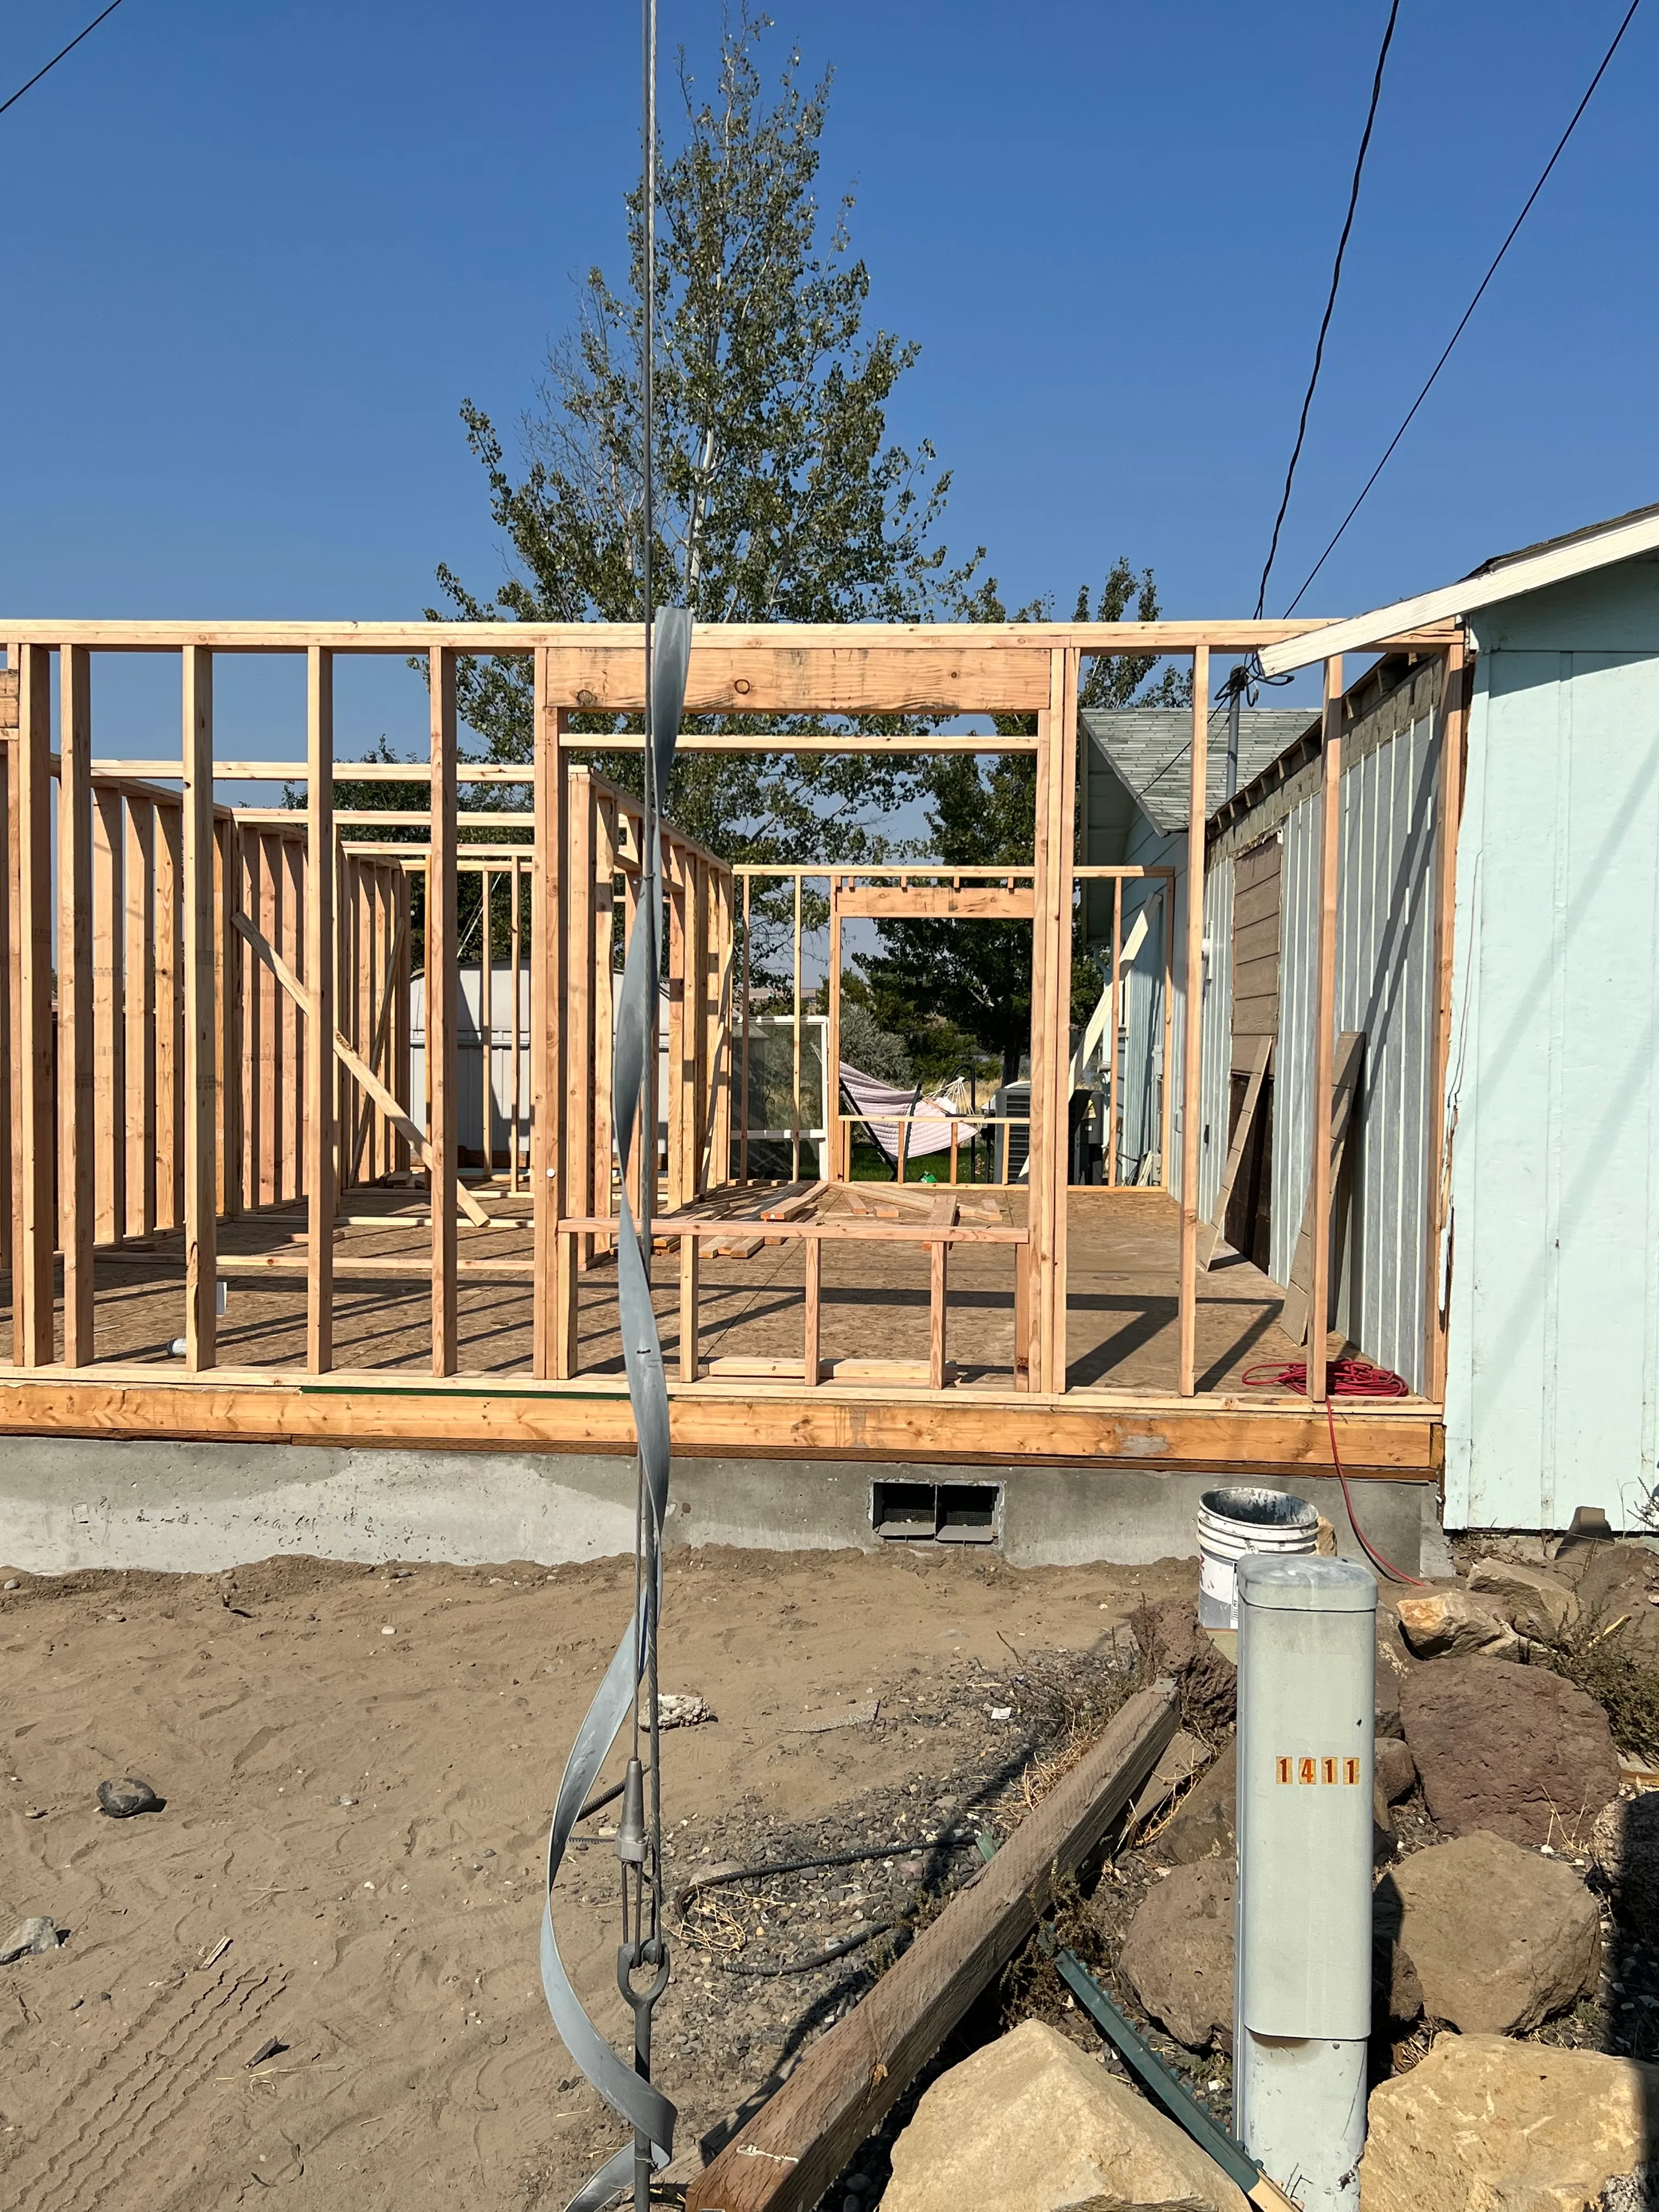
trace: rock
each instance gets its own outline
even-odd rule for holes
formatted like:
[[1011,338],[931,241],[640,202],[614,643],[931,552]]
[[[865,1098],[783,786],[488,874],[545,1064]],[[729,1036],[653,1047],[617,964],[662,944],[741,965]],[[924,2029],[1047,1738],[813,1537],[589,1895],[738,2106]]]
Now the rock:
[[1246,2199],[1233,2182],[1185,2134],[1134,2090],[1047,2024],[1029,2020],[941,2075],[928,2089],[891,2148],[891,2178],[881,2197],[882,2212],[1056,2212],[1099,2201],[1146,2206],[1193,2205],[1207,2212],[1249,2212]]
[[1456,1837],[1482,1827],[1521,1844],[1572,1844],[1619,1789],[1619,1761],[1606,1714],[1595,1700],[1547,1668],[1475,1656],[1418,1668],[1401,1686],[1401,1716],[1431,1815],[1442,1832]]
[[1172,1674],[1181,1680],[1182,1717],[1212,1737],[1224,1733],[1235,1723],[1237,1707],[1237,1670],[1199,1626],[1195,1603],[1174,1597],[1154,1605],[1143,1604],[1134,1615],[1133,1628],[1138,1646],[1152,1672]]
[[1556,1642],[1579,1616],[1579,1601],[1570,1583],[1544,1568],[1488,1558],[1478,1561],[1468,1576],[1468,1589],[1486,1598],[1518,1634],[1546,1642]]
[[1376,1624],[1376,1704],[1378,1713],[1397,1710],[1399,1684],[1419,1662],[1413,1657],[1401,1633],[1399,1620],[1392,1606],[1379,1597]]
[[1636,1933],[1650,1941],[1659,1942],[1659,1792],[1643,1791],[1630,1798],[1615,1798],[1599,1814],[1591,1830],[1590,1850],[1593,1860],[1607,1882],[1619,1915]]
[[49,1917],[37,1916],[24,1919],[15,1927],[0,1947],[0,1966],[9,1965],[27,1955],[47,1954],[58,1948],[62,1939],[55,1923]]
[[146,1783],[133,1777],[117,1780],[103,1780],[98,1784],[96,1795],[100,1808],[112,1819],[125,1819],[164,1808],[165,1801]]
[[1230,1742],[1192,1790],[1165,1826],[1147,1845],[1148,1855],[1164,1863],[1180,1866],[1221,1856],[1231,1864],[1235,1852],[1236,1791],[1235,1746]]
[[1378,1925],[1396,1916],[1395,1938],[1416,1966],[1425,2013],[1468,2033],[1523,2034],[1595,1987],[1601,1955],[1600,1913],[1595,1899],[1573,1869],[1484,1831],[1413,1853],[1379,1883],[1376,1911]]
[[1391,1879],[1378,1882],[1373,1893],[1372,1987],[1374,2025],[1407,2025],[1421,2015],[1424,2003],[1422,1987],[1414,1964],[1400,1939],[1403,1910],[1399,1893]]
[[1494,1607],[1483,1605],[1460,1589],[1399,1599],[1396,1607],[1402,1633],[1411,1651],[1419,1658],[1467,1656],[1515,1643],[1513,1632]]
[[1367,2142],[1360,2169],[1362,2212],[1585,2212],[1611,2179],[1638,2169],[1648,2154],[1648,2115],[1659,2100],[1659,2068],[1582,2050],[1514,2042],[1486,2035],[1443,2035],[1412,2071],[1379,2084],[1370,2097]]
[[1373,1838],[1372,1861],[1374,1869],[1391,1863],[1398,1856],[1399,1838],[1392,1818],[1390,1805],[1380,1781],[1373,1784]]
[[1181,2044],[1199,2051],[1231,2039],[1233,2017],[1234,1942],[1234,1866],[1231,1860],[1212,1859],[1176,1867],[1144,1898],[1124,1937],[1119,1963],[1146,2008]]
[[1392,1805],[1407,1796],[1417,1782],[1417,1770],[1408,1746],[1399,1738],[1378,1738],[1375,1747],[1375,1771],[1376,1784],[1388,1804]]

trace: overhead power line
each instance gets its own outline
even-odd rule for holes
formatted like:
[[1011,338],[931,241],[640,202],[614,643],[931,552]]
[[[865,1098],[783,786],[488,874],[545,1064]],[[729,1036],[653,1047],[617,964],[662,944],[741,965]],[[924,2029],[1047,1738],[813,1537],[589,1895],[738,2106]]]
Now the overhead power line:
[[110,0],[110,3],[74,38],[0,105],[1,115],[19,100],[94,30],[121,4],[121,0]]
[[1553,153],[1498,251],[1433,368],[1345,517],[1285,611],[1292,614],[1362,505],[1427,397],[1562,154],[1626,33],[1641,2],[1632,0],[1609,46]]
[[1291,497],[1294,477],[1305,438],[1310,409],[1322,370],[1323,351],[1338,294],[1346,250],[1352,228],[1364,170],[1381,93],[1384,70],[1398,15],[1400,0],[1393,0],[1378,54],[1366,117],[1358,150],[1346,213],[1334,258],[1328,297],[1318,334],[1313,363],[1269,548],[1261,576],[1255,611],[1258,619],[1262,615],[1269,577]]

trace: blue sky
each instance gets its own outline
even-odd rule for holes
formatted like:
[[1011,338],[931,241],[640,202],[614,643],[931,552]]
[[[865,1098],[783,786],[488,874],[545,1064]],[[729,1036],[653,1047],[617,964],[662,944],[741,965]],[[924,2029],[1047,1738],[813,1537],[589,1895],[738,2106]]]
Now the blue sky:
[[[0,484],[0,609],[26,616],[403,617],[429,602],[440,559],[488,590],[501,558],[456,412],[465,394],[511,425],[592,262],[620,264],[621,193],[637,166],[637,15],[631,7],[273,0],[257,9],[183,0],[131,0],[0,122],[8,288],[0,373],[7,435]],[[773,41],[836,69],[823,185],[854,189],[854,240],[872,270],[873,317],[923,346],[892,419],[900,437],[930,436],[956,478],[945,532],[954,549],[984,543],[1009,594],[1070,593],[1121,553],[1155,567],[1169,613],[1249,612],[1294,427],[1385,9],[1382,4],[1236,6],[775,0]],[[1346,613],[1460,574],[1487,554],[1659,497],[1654,392],[1659,13],[1644,10],[1448,373],[1307,605]],[[1623,0],[1404,2],[1328,361],[1269,608],[1293,592],[1430,366],[1612,36]],[[95,0],[3,0],[0,98],[95,13]],[[342,688],[341,749],[422,710],[397,670]],[[662,39],[708,76],[719,14],[706,0],[662,0]],[[222,716],[246,690],[252,745],[283,680],[228,674]],[[136,714],[163,696],[156,667],[120,691]]]

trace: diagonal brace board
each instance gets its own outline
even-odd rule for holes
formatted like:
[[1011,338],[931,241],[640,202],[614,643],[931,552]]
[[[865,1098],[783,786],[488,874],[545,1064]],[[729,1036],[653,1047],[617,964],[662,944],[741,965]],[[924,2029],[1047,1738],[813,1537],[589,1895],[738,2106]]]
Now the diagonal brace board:
[[[337,1027],[332,1034],[335,1054],[408,1142],[417,1158],[429,1169],[432,1162],[426,1136]],[[314,1012],[305,988],[255,925],[240,914],[233,917],[238,931],[271,969],[283,988],[309,1019]],[[457,1187],[457,1205],[475,1226],[490,1226],[490,1217],[465,1188]]]
[[1165,1681],[1130,1698],[1088,1753],[916,1939],[869,1994],[811,2048],[787,2081],[690,2184],[686,2212],[808,2212],[858,2147],[902,2094],[979,1994],[1018,1951],[1051,1902],[1055,1884],[1097,1849],[1174,1735],[1177,1716],[1174,1685]]
[[[1338,1038],[1333,1073],[1329,1187],[1334,1194],[1339,1190],[1347,1137],[1358,1085],[1364,1042],[1364,1032],[1343,1032]],[[1279,1326],[1294,1343],[1306,1344],[1309,1335],[1314,1231],[1310,1163],[1310,1188]],[[1321,1326],[1328,1327],[1328,1316]]]
[[1206,1273],[1223,1234],[1228,1207],[1257,1113],[1273,1053],[1273,1039],[1259,1039],[1257,1051],[1211,1217],[1200,1226],[1197,1243],[1197,1267]]

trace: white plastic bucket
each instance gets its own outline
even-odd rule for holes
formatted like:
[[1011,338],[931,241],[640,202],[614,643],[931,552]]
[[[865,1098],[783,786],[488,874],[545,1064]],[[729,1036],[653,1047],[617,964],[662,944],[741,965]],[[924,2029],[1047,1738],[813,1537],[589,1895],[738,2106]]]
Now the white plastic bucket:
[[1261,1487],[1237,1486],[1202,1493],[1197,1516],[1200,1566],[1200,1624],[1206,1629],[1236,1630],[1238,1625],[1235,1562],[1245,1553],[1282,1555],[1315,1553],[1319,1518],[1316,1507],[1300,1498]]

